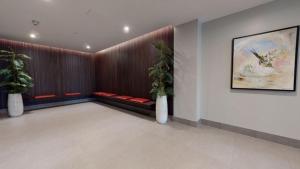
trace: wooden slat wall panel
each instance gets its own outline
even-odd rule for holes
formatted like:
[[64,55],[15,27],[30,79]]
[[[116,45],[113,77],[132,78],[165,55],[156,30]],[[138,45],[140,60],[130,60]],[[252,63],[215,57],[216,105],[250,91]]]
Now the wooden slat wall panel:
[[45,95],[54,94],[58,96],[61,96],[61,88],[60,90],[61,82],[61,77],[59,76],[60,72],[60,63],[59,61],[60,57],[59,52],[54,52],[50,49],[51,50],[48,49],[44,50],[32,50],[29,55],[33,58],[30,64],[28,64],[32,67],[30,71],[30,72],[34,79],[34,88],[32,88],[32,91],[31,96],[41,95]]
[[[66,99],[63,93],[70,92],[80,92],[84,96],[89,96],[94,90],[94,71],[93,54],[87,53],[70,50],[39,45],[8,40],[4,39],[0,39],[0,49],[8,50],[11,48],[17,52],[26,54],[32,58],[29,62],[26,63],[26,68],[29,73],[34,79],[34,86],[31,90],[26,93],[24,99],[28,101],[33,100],[33,96],[42,95],[53,94],[57,95],[57,99]],[[8,95],[2,91],[0,97],[0,108],[6,107],[6,95]]]
[[63,91],[65,91],[67,93],[77,92],[81,91],[80,86],[81,80],[79,74],[80,76],[80,56],[74,56],[66,54],[65,53],[65,57],[62,57],[61,60],[62,61],[61,66],[61,71],[62,79],[66,79],[62,81]]
[[81,55],[77,55],[63,54],[64,58],[63,56],[61,60],[61,64],[62,84],[62,88],[65,93],[67,92],[70,93],[75,93],[80,92],[82,96],[89,96],[93,91],[94,81],[93,64],[93,60],[91,56]]
[[[151,98],[149,92],[151,88],[151,81],[148,76],[148,68],[157,62],[157,57],[154,49],[152,43],[158,40],[164,40],[173,49],[173,27],[166,27],[134,39],[97,53],[94,57],[92,54],[72,51],[58,48],[54,48],[45,46],[0,39],[0,49],[7,49],[11,48],[18,52],[27,54],[32,57],[31,62],[26,64],[30,75],[34,78],[35,86],[27,94],[27,99],[31,100],[34,95],[55,94],[61,99],[64,99],[64,93],[69,92],[79,92],[84,96],[88,96],[94,91],[104,91],[137,97]],[[0,108],[6,107],[6,94],[0,91]],[[172,99],[170,99],[170,109],[172,115]]]
[[[173,27],[169,26],[171,27],[166,27],[134,39],[96,53],[95,58],[95,71],[96,91],[102,91],[111,92],[123,95],[128,95],[136,97],[151,98],[149,92],[151,89],[151,81],[148,75],[148,68],[154,65],[157,61],[157,56],[155,50],[152,45],[152,43],[159,40],[164,40],[173,50],[173,40],[174,36]],[[170,99],[170,109],[172,113],[172,99]]]
[[[0,88],[0,109],[6,107],[6,105],[7,103],[6,104],[7,96],[4,92],[3,89]],[[4,62],[0,61],[0,68],[6,66]],[[0,43],[0,45],[0,50],[2,47]],[[1,77],[0,80],[1,81],[2,81]]]

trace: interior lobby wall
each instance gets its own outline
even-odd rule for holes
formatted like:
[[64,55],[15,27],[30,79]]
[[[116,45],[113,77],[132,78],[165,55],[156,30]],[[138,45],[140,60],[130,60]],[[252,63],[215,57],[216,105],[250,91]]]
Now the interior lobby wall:
[[[201,118],[213,121],[250,129],[277,135],[296,139],[300,140],[300,88],[299,77],[300,73],[298,71],[297,84],[297,92],[291,92],[258,91],[240,90],[230,90],[231,70],[231,43],[233,38],[253,34],[279,29],[294,26],[300,24],[300,1],[296,0],[279,0],[251,9],[202,24],[202,44],[203,54],[204,58],[203,63],[198,66],[205,65],[205,77],[201,80],[205,86],[206,94],[204,94],[206,110]],[[196,90],[191,88],[191,93]]]
[[[158,62],[158,55],[156,50],[153,45],[153,43],[163,40],[169,48],[173,49],[174,34],[173,30],[173,26],[168,26],[163,28],[162,28],[127,41],[122,43],[100,51],[95,54],[95,74],[96,90],[99,91],[115,93],[119,95],[128,95],[128,96],[152,99],[150,92],[152,85],[152,81],[149,75],[149,68]],[[169,99],[169,114],[172,115],[173,113],[173,100],[171,96]]]
[[[25,68],[34,80],[34,86],[27,92],[23,95],[25,105],[31,105],[39,103],[48,103],[58,101],[88,97],[91,95],[94,90],[94,70],[93,55],[90,53],[76,51],[65,49],[46,46],[3,39],[0,39],[0,46],[1,50],[12,50],[18,53],[26,54],[31,57],[31,60],[25,62]],[[0,109],[5,108],[7,104],[7,92],[0,90]],[[51,95],[55,95],[55,97],[39,99],[35,99],[35,96],[49,96]],[[69,96],[65,95],[68,93],[80,93],[79,95]]]
[[128,41],[98,52],[95,55],[95,61],[96,87],[97,91],[113,92],[122,95],[128,95],[137,97],[152,98],[149,92],[151,89],[151,84],[152,82],[148,74],[148,69],[156,63],[158,59],[158,56],[156,50],[153,46],[153,43],[163,40],[170,48],[173,48],[173,27],[169,26],[152,32]]

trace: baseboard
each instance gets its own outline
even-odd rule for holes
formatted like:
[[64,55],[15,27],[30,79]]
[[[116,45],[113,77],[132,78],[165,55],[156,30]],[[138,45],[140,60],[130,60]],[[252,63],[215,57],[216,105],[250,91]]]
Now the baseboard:
[[[41,109],[55,107],[69,105],[82,103],[94,101],[96,100],[93,98],[83,98],[85,99],[80,99],[64,101],[48,103],[43,104],[39,104],[27,106],[24,107],[24,112],[29,111]],[[2,116],[7,115],[8,112],[7,109],[0,109],[0,113]]]
[[170,119],[174,121],[180,122],[180,123],[188,125],[195,127],[200,127],[203,125],[204,125],[216,128],[233,132],[249,136],[257,138],[262,139],[273,142],[285,145],[297,148],[300,148],[300,140],[290,138],[276,135],[258,131],[250,129],[248,129],[236,126],[226,124],[218,122],[210,121],[211,120],[202,119],[198,122],[188,120],[179,118],[177,117],[171,117]]
[[202,125],[200,123],[196,121],[192,121],[176,117],[173,116],[168,118],[170,118],[170,120],[179,122],[180,123],[188,125],[195,127],[198,127]]
[[258,131],[235,126],[222,123],[218,122],[211,121],[209,120],[201,119],[200,122],[201,124],[217,128],[241,134],[253,137],[262,139],[273,142],[289,146],[297,148],[300,148],[300,140],[290,138],[276,135]]

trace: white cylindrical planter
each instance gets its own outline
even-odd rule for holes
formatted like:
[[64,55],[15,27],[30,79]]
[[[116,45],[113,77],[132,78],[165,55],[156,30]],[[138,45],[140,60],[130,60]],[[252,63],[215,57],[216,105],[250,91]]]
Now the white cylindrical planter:
[[23,94],[9,94],[8,97],[8,109],[9,115],[10,117],[14,117],[21,116],[23,114],[24,110],[22,95]]
[[156,118],[157,122],[162,123],[160,124],[164,124],[167,123],[168,117],[168,109],[167,96],[157,96],[156,103]]

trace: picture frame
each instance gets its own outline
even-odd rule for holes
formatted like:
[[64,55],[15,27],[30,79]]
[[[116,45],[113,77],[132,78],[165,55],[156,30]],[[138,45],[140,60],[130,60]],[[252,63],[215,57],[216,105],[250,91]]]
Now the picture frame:
[[290,27],[256,34],[233,38],[232,41],[231,75],[231,89],[250,90],[288,91],[296,91],[297,77],[297,65],[299,41],[299,26]]

